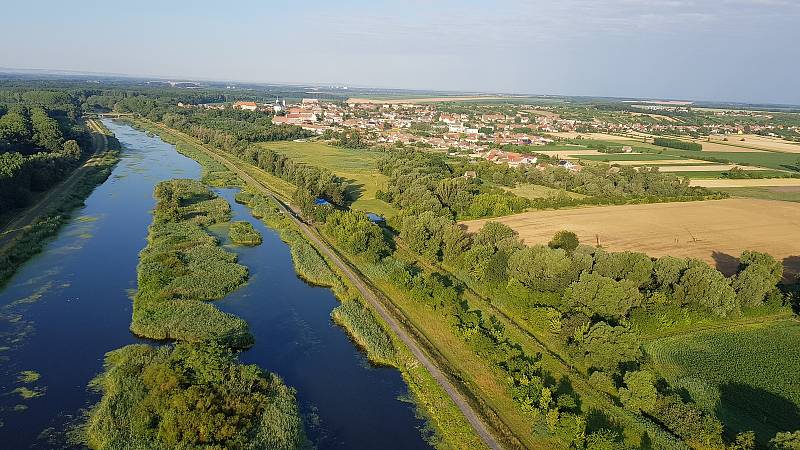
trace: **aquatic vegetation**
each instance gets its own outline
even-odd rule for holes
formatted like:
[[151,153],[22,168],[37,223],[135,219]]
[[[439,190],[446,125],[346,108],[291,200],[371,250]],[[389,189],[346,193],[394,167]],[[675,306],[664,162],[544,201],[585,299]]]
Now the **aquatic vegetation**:
[[41,376],[38,372],[30,370],[24,370],[19,373],[18,381],[22,383],[33,383],[39,380]]
[[253,225],[246,221],[238,221],[232,223],[229,229],[229,236],[232,242],[239,245],[246,245],[251,246],[260,245],[262,241],[261,235],[254,229]]
[[22,386],[24,387],[18,387],[11,392],[21,395],[19,396],[25,399],[29,399],[39,397],[45,394],[42,389],[32,389]]
[[205,231],[204,227],[230,219],[230,206],[197,181],[180,179],[160,183],[155,190],[157,205],[154,215],[154,221],[149,230],[147,247],[140,253],[140,261],[137,270],[139,288],[134,298],[134,308],[131,329],[137,335],[153,339],[165,339],[186,341],[219,340],[232,347],[243,348],[253,344],[246,322],[205,302],[221,298],[243,284],[248,276],[247,268],[237,263],[237,256],[219,247],[217,240]]
[[89,411],[87,423],[76,433],[77,441],[92,448],[137,449],[210,448],[257,449],[293,449],[303,446],[306,441],[293,389],[286,386],[278,376],[261,370],[258,366],[240,364],[230,350],[213,342],[195,344],[180,343],[173,346],[154,347],[141,344],[127,346],[106,354],[104,372],[93,380],[90,386],[103,393],[102,400]]

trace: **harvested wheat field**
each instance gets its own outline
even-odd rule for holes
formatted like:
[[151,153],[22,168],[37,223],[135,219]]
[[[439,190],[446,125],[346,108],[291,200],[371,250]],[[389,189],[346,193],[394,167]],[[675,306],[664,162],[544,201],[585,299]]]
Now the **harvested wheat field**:
[[696,139],[692,141],[702,145],[702,151],[706,152],[713,151],[711,152],[730,153],[762,153],[767,151],[746,147],[742,147],[712,140],[711,142]]
[[[751,134],[740,135],[714,136],[710,137],[712,143],[719,143],[718,145],[729,148],[735,146],[742,147],[746,147],[768,151],[772,151],[790,153],[800,153],[800,143],[790,141],[775,137],[763,136]],[[705,149],[707,142],[703,142],[704,148]],[[748,148],[743,151],[751,151]],[[724,137],[729,140],[723,141]]]
[[775,178],[771,179],[694,179],[690,181],[690,185],[711,188],[722,188],[745,187],[773,187],[777,186],[788,187],[800,187],[800,178]]
[[[527,244],[545,244],[559,230],[575,231],[582,243],[593,245],[599,244],[609,251],[640,251],[655,257],[669,255],[702,259],[728,274],[732,273],[738,264],[736,260],[743,250],[755,250],[769,253],[783,261],[788,274],[800,274],[800,240],[795,238],[800,227],[800,204],[780,201],[753,199],[726,199],[722,200],[596,207],[561,210],[533,211],[489,220],[504,223],[516,230]],[[487,219],[463,222],[469,232],[477,232]]]

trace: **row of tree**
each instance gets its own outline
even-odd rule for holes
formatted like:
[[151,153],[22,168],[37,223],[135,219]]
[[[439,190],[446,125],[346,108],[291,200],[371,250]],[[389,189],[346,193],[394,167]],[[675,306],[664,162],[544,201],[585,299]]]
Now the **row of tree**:
[[27,206],[35,192],[45,191],[72,172],[83,156],[81,148],[89,148],[90,136],[88,131],[75,115],[76,100],[66,92],[36,91],[0,91],[0,211]]
[[682,141],[682,140],[659,137],[655,137],[654,140],[654,145],[665,147],[685,150],[698,151],[702,151],[702,144],[693,142]]

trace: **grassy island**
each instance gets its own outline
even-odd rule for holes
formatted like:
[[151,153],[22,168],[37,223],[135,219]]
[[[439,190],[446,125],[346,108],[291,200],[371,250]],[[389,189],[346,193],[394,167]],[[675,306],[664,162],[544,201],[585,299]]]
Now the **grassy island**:
[[246,322],[234,316],[220,311],[206,301],[218,299],[242,285],[248,277],[247,268],[237,263],[237,256],[219,247],[217,240],[205,230],[206,226],[230,220],[230,207],[224,199],[218,197],[198,181],[179,179],[159,183],[154,192],[158,202],[154,214],[154,221],[149,230],[148,245],[141,253],[138,268],[138,290],[134,300],[133,319],[131,329],[137,335],[153,339],[167,339],[196,342],[211,339],[218,340],[232,347],[243,348],[253,344]]
[[272,449],[294,449],[302,446],[305,439],[293,391],[278,376],[263,371],[256,366],[239,364],[231,351],[213,342],[198,344],[180,343],[174,346],[130,345],[108,353],[105,361],[106,371],[92,381],[91,387],[103,393],[102,400],[91,409],[88,420],[81,431],[81,440],[91,448],[106,449],[138,448],[159,449],[185,448]]
[[262,241],[262,237],[259,232],[255,230],[252,224],[246,221],[238,221],[233,223],[232,223],[229,229],[229,237],[234,244],[252,246],[260,245]]

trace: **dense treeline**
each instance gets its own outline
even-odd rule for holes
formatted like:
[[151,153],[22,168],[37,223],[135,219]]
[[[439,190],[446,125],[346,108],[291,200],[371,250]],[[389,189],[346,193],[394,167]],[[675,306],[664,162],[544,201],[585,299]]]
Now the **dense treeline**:
[[[302,193],[315,197],[324,198],[333,203],[343,205],[348,199],[346,195],[347,185],[345,181],[328,170],[304,163],[297,162],[273,150],[254,145],[248,140],[239,139],[228,131],[223,131],[200,125],[193,125],[184,116],[168,114],[163,117],[165,125],[180,130],[197,138],[202,142],[231,153],[243,160],[252,164],[299,187]],[[255,140],[289,139],[306,136],[306,132],[299,128],[281,125],[272,127],[286,132],[273,134],[268,138],[262,136]],[[218,113],[233,117],[248,117],[257,121],[263,120],[261,114],[244,111],[227,110]],[[191,114],[192,118],[202,114]]]
[[105,371],[92,381],[91,386],[103,394],[102,400],[89,411],[87,422],[80,431],[80,440],[89,447],[99,449],[169,449],[182,448],[275,449],[288,450],[302,447],[306,441],[293,389],[286,386],[278,376],[265,372],[256,366],[239,364],[230,350],[211,341],[201,344],[178,344],[173,347],[168,346],[130,345],[108,353],[105,360]]
[[33,193],[47,190],[74,170],[83,156],[83,149],[90,149],[90,134],[79,120],[79,100],[67,92],[51,91],[0,91],[0,211],[27,206]]
[[276,125],[271,122],[273,116],[260,112],[229,109],[219,110],[191,110],[177,109],[173,112],[164,114],[162,121],[170,127],[189,132],[199,138],[212,140],[216,137],[214,131],[223,133],[236,140],[235,147],[241,142],[247,143],[267,141],[288,140],[310,137],[311,133],[297,126],[280,124]]
[[654,140],[654,145],[678,149],[696,151],[702,151],[702,144],[693,142],[688,142],[676,139],[665,138],[661,137],[655,137]]
[[369,143],[358,131],[350,130],[337,132],[331,129],[326,129],[322,137],[323,139],[331,142],[331,144],[338,147],[354,149],[363,149],[371,147]]
[[232,347],[242,348],[252,345],[252,337],[245,322],[237,317],[223,312],[205,301],[218,299],[237,288],[246,281],[248,274],[247,268],[236,263],[236,255],[219,247],[217,240],[205,231],[204,227],[230,219],[230,207],[224,199],[217,197],[196,180],[171,180],[159,184],[155,191],[157,205],[154,214],[154,221],[149,230],[147,247],[141,252],[138,268],[138,290],[135,297],[131,330],[138,335],[153,339],[169,339],[192,342],[215,340]]
[[379,162],[379,170],[389,177],[387,190],[376,193],[378,198],[397,205],[411,215],[427,212],[435,216],[464,219],[498,216],[523,211],[531,205],[530,201],[500,189],[487,186],[475,179],[466,179],[448,165],[441,156],[420,151],[396,151],[391,151]]
[[714,193],[708,189],[689,186],[689,180],[672,174],[659,172],[656,168],[635,168],[624,166],[609,167],[603,164],[585,165],[580,172],[572,172],[561,167],[553,166],[542,169],[522,166],[514,168],[483,161],[477,164],[461,162],[452,166],[457,174],[463,174],[462,170],[474,170],[481,179],[494,183],[511,187],[520,183],[530,183],[573,192],[592,197],[598,203],[603,200],[635,201],[641,198],[650,202],[709,198]]

